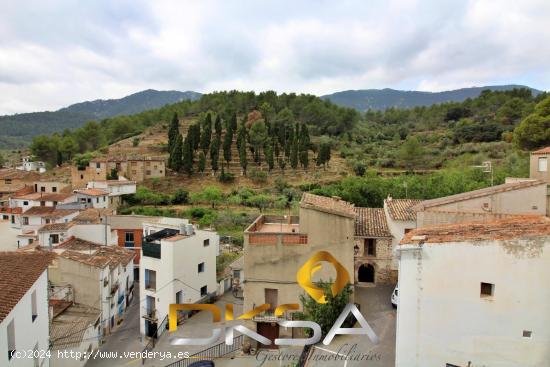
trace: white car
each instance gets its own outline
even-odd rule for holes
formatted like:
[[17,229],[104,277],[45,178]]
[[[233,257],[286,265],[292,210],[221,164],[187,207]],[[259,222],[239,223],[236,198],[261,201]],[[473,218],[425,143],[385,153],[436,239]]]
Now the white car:
[[392,307],[397,308],[398,302],[398,284],[397,284],[392,293],[391,298]]

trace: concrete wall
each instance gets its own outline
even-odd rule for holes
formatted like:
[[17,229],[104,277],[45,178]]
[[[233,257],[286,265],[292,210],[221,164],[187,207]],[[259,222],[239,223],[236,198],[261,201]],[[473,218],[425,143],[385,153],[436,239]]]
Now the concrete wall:
[[77,347],[63,348],[59,348],[52,350],[50,362],[50,367],[83,367],[88,361],[88,359],[80,360],[69,358],[58,358],[58,351],[62,353],[66,350],[68,354],[71,351],[77,352],[82,354],[97,350],[99,347],[99,338],[100,332],[99,327],[94,329],[94,325],[89,325],[82,335],[82,341]]
[[[535,178],[543,181],[550,184],[550,154],[530,154],[530,178]],[[546,158],[548,166],[546,171],[538,171],[538,162],[540,158]]]
[[[493,241],[469,243],[423,244],[420,250],[402,249],[399,273],[399,301],[397,321],[396,367],[440,367],[448,363],[459,366],[466,366],[470,360],[473,366],[532,367],[547,365],[550,358],[550,315],[547,308],[550,303],[550,290],[547,286],[547,281],[550,277],[550,250],[550,237],[533,239],[498,242]],[[494,296],[485,298],[480,296],[480,282],[494,283]],[[523,330],[532,332],[531,338],[523,337]]]
[[[48,282],[48,277],[46,269],[42,274],[0,324],[0,366],[24,367],[33,366],[33,359],[23,358],[14,358],[8,360],[8,340],[7,331],[8,325],[13,319],[15,328],[15,346],[17,351],[22,352],[36,349],[40,351],[47,351],[49,347]],[[31,295],[34,290],[36,292],[37,310],[38,315],[36,319],[32,322],[32,311]],[[49,367],[49,359],[40,360],[41,366]]]

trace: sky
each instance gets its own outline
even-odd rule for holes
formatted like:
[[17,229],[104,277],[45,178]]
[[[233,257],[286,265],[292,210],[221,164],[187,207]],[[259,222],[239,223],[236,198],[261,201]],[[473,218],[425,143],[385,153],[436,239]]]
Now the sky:
[[550,90],[550,26],[550,0],[415,1],[411,0],[311,0],[241,1],[181,0],[177,1],[111,0],[78,1],[62,0],[19,1],[0,0],[0,114],[53,110],[81,101],[121,97],[145,89],[209,92],[234,89],[243,90],[309,93],[320,95],[351,89],[390,88],[411,90],[440,91],[464,87],[501,84],[522,84],[543,90]]

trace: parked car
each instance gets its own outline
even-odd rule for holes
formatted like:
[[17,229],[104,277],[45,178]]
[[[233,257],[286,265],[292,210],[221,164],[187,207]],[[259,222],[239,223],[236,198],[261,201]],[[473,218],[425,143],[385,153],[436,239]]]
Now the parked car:
[[397,308],[398,302],[398,284],[397,284],[394,289],[391,296],[391,302],[393,307],[396,308]]
[[188,366],[189,367],[215,367],[215,365],[213,361],[207,360],[202,360],[193,363]]

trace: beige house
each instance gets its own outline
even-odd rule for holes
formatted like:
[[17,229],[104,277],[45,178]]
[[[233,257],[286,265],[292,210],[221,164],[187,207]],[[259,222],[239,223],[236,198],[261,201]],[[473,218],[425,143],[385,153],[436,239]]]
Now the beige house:
[[[278,305],[291,303],[300,304],[299,298],[304,292],[297,283],[296,273],[310,257],[319,251],[328,251],[348,272],[353,283],[354,265],[354,255],[355,211],[353,205],[338,198],[329,198],[305,193],[300,203],[299,216],[279,216],[263,215],[257,218],[244,232],[244,309],[248,310],[265,303],[271,304],[271,313]],[[274,323],[274,317],[269,315],[257,317],[247,326],[271,340],[290,332]],[[335,270],[329,266],[323,266],[322,270],[317,271],[313,280],[328,280],[336,278]]]
[[463,222],[493,220],[508,217],[512,215],[545,215],[547,211],[547,184],[541,181],[527,179],[472,191],[435,199],[423,201],[412,208],[417,214],[417,227],[424,227],[439,224],[459,223]]
[[550,216],[550,172],[548,164],[550,160],[550,146],[545,148],[532,152],[530,156],[530,177],[536,179],[546,182],[548,185],[546,206],[547,210],[546,216]]
[[116,170],[119,176],[123,176],[131,181],[141,182],[147,179],[161,177],[165,177],[165,162],[164,158],[153,158],[149,157],[133,158],[99,158],[91,160],[88,165],[84,169],[80,169],[74,165],[71,169],[71,174],[72,184],[74,188],[81,188],[86,187],[87,183],[91,181],[106,181],[112,170]]
[[359,207],[355,209],[357,215],[355,225],[354,267],[355,281],[357,285],[395,284],[397,281],[397,271],[392,268],[392,237],[383,208],[362,208]]

